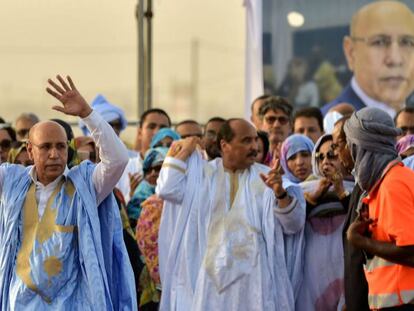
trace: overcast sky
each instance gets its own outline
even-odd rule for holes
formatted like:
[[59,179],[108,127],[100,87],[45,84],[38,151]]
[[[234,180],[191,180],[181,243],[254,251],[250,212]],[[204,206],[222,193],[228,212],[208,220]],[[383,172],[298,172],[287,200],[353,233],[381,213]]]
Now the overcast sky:
[[[59,73],[71,74],[78,87],[88,100],[92,100],[97,93],[102,93],[111,101],[124,108],[129,119],[134,120],[137,115],[137,33],[135,15],[136,1],[130,0],[32,0],[28,1],[2,0],[0,10],[0,115],[10,121],[22,112],[34,111],[43,119],[58,116],[50,107],[55,101],[44,92],[47,78]],[[154,105],[168,110],[175,122],[183,118],[195,118],[202,122],[215,115],[229,116],[241,116],[243,112],[244,88],[244,60],[245,12],[241,0],[154,0]],[[199,40],[199,107],[193,107],[188,95],[190,84],[190,57],[191,41],[194,37]]]

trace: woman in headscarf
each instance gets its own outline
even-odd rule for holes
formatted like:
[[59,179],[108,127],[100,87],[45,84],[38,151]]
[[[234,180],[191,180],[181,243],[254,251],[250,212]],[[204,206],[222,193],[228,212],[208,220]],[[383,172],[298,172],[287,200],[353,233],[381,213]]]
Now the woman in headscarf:
[[27,151],[27,146],[26,142],[17,141],[13,143],[12,142],[12,147],[9,152],[8,157],[8,162],[11,163],[16,164],[20,164],[24,166],[28,166],[33,165],[33,160],[31,160]]
[[[136,236],[139,248],[145,261],[145,266],[141,274],[140,279],[139,291],[141,292],[139,305],[141,309],[152,310],[157,310],[160,299],[160,294],[161,286],[158,265],[158,235],[163,205],[163,201],[154,192],[142,202],[140,215],[137,221],[136,232]],[[180,137],[176,132],[167,128],[159,130],[153,138],[150,145],[152,148],[149,152],[152,150],[164,150],[164,159],[168,150],[174,140],[178,140]],[[162,165],[161,157],[159,154],[157,159],[152,160],[146,156],[144,162],[144,175],[147,167],[154,167],[154,164]],[[152,177],[152,183],[156,184],[156,175]]]
[[404,165],[414,170],[414,135],[407,135],[403,137],[397,142],[396,148],[400,156],[403,160]]
[[350,180],[344,180],[345,171],[336,153],[332,149],[333,140],[331,134],[326,134],[319,139],[315,145],[312,155],[313,174],[316,180],[306,181],[301,184],[307,203],[307,219],[305,226],[304,278],[302,284],[298,306],[298,311],[307,310],[340,310],[343,303],[343,264],[342,230],[349,202],[349,194],[355,184]]
[[168,148],[162,147],[158,147],[149,149],[146,154],[144,159],[143,166],[144,177],[136,189],[132,197],[127,206],[128,215],[130,219],[132,227],[134,228],[139,217],[141,212],[141,203],[155,193],[155,188],[159,173],[161,169],[162,164],[167,154]]
[[295,183],[299,183],[304,181],[311,175],[312,171],[311,155],[314,147],[313,143],[307,136],[299,134],[295,134],[288,137],[283,143],[281,147],[280,156],[280,163],[283,169],[285,177],[287,177],[291,182]]
[[414,154],[414,135],[406,135],[399,139],[396,145],[396,148],[398,153],[402,159],[408,158]]
[[150,144],[150,148],[161,147],[165,147],[169,148],[171,146],[172,142],[180,139],[181,138],[179,134],[173,130],[169,128],[162,128],[156,133],[152,139]]

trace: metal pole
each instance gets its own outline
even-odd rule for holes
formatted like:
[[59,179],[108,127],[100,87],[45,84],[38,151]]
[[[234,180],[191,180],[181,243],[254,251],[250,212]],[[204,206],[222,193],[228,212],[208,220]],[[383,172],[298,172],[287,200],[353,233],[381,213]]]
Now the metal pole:
[[152,19],[153,15],[152,8],[152,0],[147,0],[147,6],[145,14],[146,22],[146,109],[150,109],[152,106]]
[[136,8],[137,27],[138,33],[138,110],[137,112],[139,121],[141,115],[145,110],[145,68],[144,63],[145,65],[144,36],[144,18],[143,20],[144,14],[144,0],[138,0]]

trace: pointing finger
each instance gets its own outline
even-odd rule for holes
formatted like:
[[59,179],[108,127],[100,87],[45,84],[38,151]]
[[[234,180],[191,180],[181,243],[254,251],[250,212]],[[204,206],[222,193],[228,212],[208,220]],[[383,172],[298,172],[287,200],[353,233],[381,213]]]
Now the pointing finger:
[[280,159],[276,158],[278,159],[275,159],[273,164],[272,169],[273,170],[279,173],[280,173]]

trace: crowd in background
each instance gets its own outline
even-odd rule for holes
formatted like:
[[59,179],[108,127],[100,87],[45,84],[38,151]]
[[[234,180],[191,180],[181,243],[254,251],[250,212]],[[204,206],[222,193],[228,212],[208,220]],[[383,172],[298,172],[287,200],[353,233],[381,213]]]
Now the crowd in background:
[[[344,143],[343,125],[354,111],[352,105],[344,104],[334,107],[324,117],[318,107],[305,107],[294,110],[285,98],[263,94],[252,103],[252,121],[257,129],[257,139],[256,162],[271,167],[275,159],[279,159],[285,175],[290,181],[301,185],[306,201],[306,244],[304,272],[304,285],[301,289],[300,300],[304,311],[309,303],[315,304],[318,310],[334,310],[343,300],[343,268],[342,231],[349,204],[350,196],[355,184],[350,165],[346,158],[341,159],[340,145]],[[158,267],[158,232],[164,203],[155,193],[158,176],[173,141],[197,136],[200,140],[199,148],[206,160],[213,160],[221,155],[217,137],[221,127],[227,121],[220,117],[211,118],[203,127],[195,120],[182,120],[172,130],[170,115],[162,109],[155,108],[144,112],[141,117],[137,134],[136,149],[129,149],[129,162],[114,192],[119,207],[124,229],[124,238],[133,267],[141,310],[157,310],[162,287]],[[0,151],[2,163],[7,162],[28,166],[34,163],[27,153],[26,144],[31,127],[40,121],[34,113],[24,113],[11,124],[3,121],[0,125]],[[64,127],[69,141],[68,167],[73,167],[86,160],[96,163],[100,161],[99,152],[93,139],[88,135],[74,137],[71,126],[62,120],[53,119]],[[396,142],[396,147],[401,158],[411,161],[414,153],[414,108],[405,107],[395,115],[395,125],[403,131]],[[117,135],[121,134],[127,123],[123,112],[100,95],[92,103],[92,107],[107,121]],[[87,130],[83,127],[85,135]]]
[[[245,284],[242,277],[231,276],[233,267],[221,257],[219,242],[209,240],[215,233],[208,231],[207,244],[202,245],[203,229],[211,218],[196,224],[181,224],[180,219],[189,219],[204,209],[198,207],[203,196],[194,187],[200,181],[195,178],[193,183],[166,193],[170,175],[178,180],[195,175],[189,172],[201,163],[203,177],[207,180],[223,167],[231,182],[225,183],[230,209],[241,191],[248,198],[265,185],[273,190],[271,201],[283,232],[283,268],[277,267],[276,274],[285,268],[292,297],[280,297],[275,293],[275,309],[285,308],[276,305],[285,298],[293,304],[292,310],[347,310],[392,309],[410,310],[414,302],[414,239],[410,229],[414,208],[414,108],[404,105],[414,88],[414,20],[411,10],[397,1],[380,1],[361,8],[351,20],[350,36],[344,39],[344,49],[353,77],[341,93],[339,84],[334,81],[325,94],[319,94],[315,78],[323,72],[309,74],[309,65],[301,59],[295,59],[289,64],[290,72],[276,94],[265,94],[255,99],[251,106],[251,120],[226,119],[219,115],[210,119],[202,126],[197,120],[180,120],[173,128],[171,120],[174,114],[154,107],[141,114],[134,147],[127,146],[129,160],[113,191],[122,221],[124,239],[134,276],[140,310],[165,310],[185,310],[185,306],[194,306],[202,310],[197,301],[205,294],[202,307],[220,300],[230,285],[221,288],[216,284],[231,279],[230,284],[241,284],[241,292],[257,290],[257,284]],[[33,112],[21,115],[10,123],[0,118],[0,162],[30,166],[36,161],[28,149],[31,130],[40,120]],[[101,150],[101,142],[95,140],[83,112],[89,108],[82,98],[78,116],[83,135],[75,137],[70,125],[63,120],[52,119],[65,130],[68,141],[67,168],[76,168],[86,161],[96,164],[107,161]],[[91,109],[107,122],[119,138],[128,124],[124,112],[99,94],[91,104]],[[204,259],[203,264],[218,267],[223,263],[225,270],[211,272],[218,292],[212,291],[201,267],[191,270],[192,258]],[[302,227],[293,231],[280,219],[302,206],[306,212]],[[180,251],[180,242],[199,245],[202,256],[197,251],[183,250],[183,258],[190,263],[184,268],[170,256]],[[267,219],[260,219],[259,244],[254,246],[261,251],[268,241]],[[190,208],[189,216],[164,216],[171,212],[171,203]],[[55,91],[47,91],[60,100],[76,88],[69,89],[59,76],[65,90],[53,84]],[[195,226],[196,237],[175,238],[181,227]],[[195,193],[195,204],[177,203],[188,189]],[[235,236],[228,249],[240,242],[238,257],[243,259],[246,241]],[[251,173],[252,183],[238,184],[246,170]],[[245,221],[254,214],[248,205],[258,198],[253,195],[252,201],[241,207],[248,212]],[[257,172],[265,172],[259,185],[255,179]],[[166,270],[166,261],[179,270]],[[226,219],[235,213],[221,211]],[[206,194],[214,187],[206,182]],[[221,228],[218,219],[210,225]],[[268,244],[264,253],[271,258]],[[240,266],[249,269],[240,258]],[[199,297],[191,297],[194,292],[201,293]],[[243,300],[242,296],[226,298]],[[214,213],[220,204],[215,201]],[[295,236],[300,240],[290,239],[288,235]],[[211,253],[215,246],[218,253]],[[320,101],[326,104],[320,109]],[[172,250],[170,244],[178,247]]]

